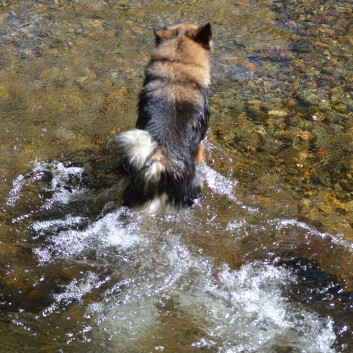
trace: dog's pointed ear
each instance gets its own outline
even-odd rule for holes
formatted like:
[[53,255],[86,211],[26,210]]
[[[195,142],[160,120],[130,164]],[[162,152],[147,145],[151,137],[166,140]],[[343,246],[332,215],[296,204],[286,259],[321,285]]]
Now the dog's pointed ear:
[[167,39],[169,39],[174,36],[174,35],[173,31],[169,30],[164,28],[165,29],[154,29],[154,32],[156,40],[156,44],[158,44],[162,42]]
[[211,42],[212,36],[211,25],[212,24],[208,23],[207,24],[199,29],[197,34],[195,38],[195,41],[199,43],[205,47],[206,49],[210,49],[211,47]]

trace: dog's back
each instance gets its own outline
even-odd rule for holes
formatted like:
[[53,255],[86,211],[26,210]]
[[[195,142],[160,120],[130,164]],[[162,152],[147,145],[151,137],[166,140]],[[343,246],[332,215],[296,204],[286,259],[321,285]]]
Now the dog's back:
[[209,53],[211,41],[211,30],[209,24],[203,27],[186,24],[182,24],[171,28],[155,31],[157,46],[152,54],[150,62],[146,70],[146,76],[139,100],[139,113],[136,125],[136,129],[122,133],[115,138],[114,143],[132,177],[131,183],[125,194],[125,200],[128,205],[145,212],[152,213],[169,213],[191,204],[201,189],[195,170],[195,156],[199,150],[201,141],[205,138],[208,125],[208,111],[207,90],[210,80],[210,62]]

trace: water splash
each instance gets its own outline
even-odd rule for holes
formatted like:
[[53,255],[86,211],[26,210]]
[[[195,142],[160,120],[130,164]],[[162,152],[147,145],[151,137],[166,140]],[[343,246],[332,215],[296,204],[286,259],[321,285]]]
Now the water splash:
[[233,202],[241,208],[245,209],[252,213],[258,213],[258,208],[250,207],[246,205],[236,197],[235,192],[236,185],[238,184],[237,181],[228,179],[220,173],[205,164],[203,164],[198,166],[198,170],[202,175],[206,182],[208,186],[212,191],[213,193],[224,196],[230,201]]
[[[87,324],[82,330],[89,339],[94,350],[139,352],[147,349],[174,351],[178,350],[173,341],[173,335],[177,335],[179,344],[185,345],[192,349],[201,349],[224,353],[298,351],[312,353],[334,353],[333,345],[336,339],[332,319],[307,310],[297,302],[290,301],[285,294],[289,287],[296,285],[296,277],[290,270],[260,261],[244,264],[239,269],[231,269],[224,263],[216,264],[214,258],[206,256],[196,247],[189,243],[176,224],[182,222],[187,229],[192,229],[195,221],[192,214],[169,217],[144,217],[122,207],[112,210],[107,210],[96,219],[90,219],[81,215],[65,214],[62,218],[38,220],[31,224],[35,239],[40,241],[33,251],[42,267],[60,260],[86,264],[82,271],[53,296],[53,302],[41,312],[43,317],[51,316],[78,302],[85,303]],[[47,176],[42,188],[50,191],[50,196],[43,204],[49,208],[55,204],[66,205],[76,198],[84,198],[88,191],[79,184],[84,169],[76,167],[67,167],[57,162],[52,164],[38,163],[28,176],[21,176],[16,179],[8,201],[12,206],[20,199],[22,190],[42,175]],[[248,236],[267,226],[280,232],[283,227],[299,227],[322,237],[304,223],[286,219],[264,220],[263,224],[250,224],[245,217],[229,219],[224,230],[231,233],[236,232]],[[236,183],[229,180],[209,167],[203,166],[202,171],[211,192],[238,204],[235,192]],[[100,301],[85,302],[88,295],[98,290]],[[243,207],[243,213],[255,214],[250,208]]]
[[[178,321],[180,326],[186,325],[184,317],[192,324],[190,330],[195,332],[191,345],[198,348],[213,349],[218,352],[276,352],[280,349],[288,349],[316,353],[331,353],[336,352],[331,347],[336,337],[333,331],[333,322],[328,318],[320,318],[317,314],[309,312],[288,301],[283,293],[284,289],[295,282],[295,278],[289,271],[269,264],[258,262],[245,265],[238,270],[230,270],[225,264],[218,269],[211,260],[194,254],[184,245],[179,237],[172,236],[158,253],[149,252],[150,256],[139,261],[139,265],[130,272],[136,274],[118,285],[107,295],[106,305],[91,309],[95,316],[99,318],[99,324],[92,331],[101,338],[108,334],[112,352],[126,349],[132,352],[139,351],[139,344],[144,345],[147,337],[151,337],[156,347],[164,346],[158,339],[158,332],[163,329],[165,315],[181,317]],[[172,309],[165,303],[173,302]],[[147,248],[151,251],[154,244],[150,244]]]
[[44,263],[57,258],[79,258],[84,257],[86,253],[94,249],[97,253],[104,252],[109,247],[115,247],[122,250],[126,250],[132,247],[141,240],[141,236],[136,233],[137,222],[126,223],[126,217],[133,217],[131,212],[121,207],[120,209],[104,216],[86,227],[82,231],[78,229],[84,219],[81,217],[73,217],[69,216],[62,220],[45,221],[41,221],[33,223],[33,229],[40,234],[46,234],[45,246],[34,250],[40,262]]
[[45,186],[41,189],[52,194],[52,198],[47,198],[42,208],[47,209],[51,208],[53,204],[58,203],[66,206],[70,201],[76,197],[81,196],[87,191],[83,188],[78,186],[82,178],[83,168],[79,167],[66,166],[61,162],[56,161],[51,163],[40,162],[36,162],[34,167],[30,172],[25,175],[20,175],[13,181],[13,185],[6,203],[8,206],[15,207],[19,200],[21,199],[23,190],[30,185],[35,185],[42,182]]
[[83,278],[79,279],[75,279],[70,283],[66,287],[64,291],[60,293],[54,295],[54,302],[47,308],[42,312],[42,316],[46,317],[53,313],[61,307],[65,307],[72,303],[76,301],[81,301],[86,294],[92,291],[92,289],[99,287],[102,282],[99,281],[97,275],[89,271]]
[[350,242],[344,239],[343,235],[339,234],[334,234],[327,232],[321,232],[310,226],[304,222],[301,222],[295,219],[277,219],[268,221],[268,223],[275,225],[278,230],[279,231],[283,229],[288,227],[301,229],[305,230],[309,234],[317,237],[324,238],[328,238],[332,240],[334,244],[342,246],[347,249],[353,250],[353,244]]

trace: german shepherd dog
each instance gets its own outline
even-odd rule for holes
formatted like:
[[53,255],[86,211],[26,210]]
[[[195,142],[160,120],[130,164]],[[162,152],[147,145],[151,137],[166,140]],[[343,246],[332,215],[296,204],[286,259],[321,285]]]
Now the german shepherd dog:
[[211,28],[210,23],[200,27],[190,24],[180,24],[173,27],[155,30],[156,46],[146,69],[144,83],[139,97],[138,116],[135,129],[120,133],[111,140],[111,147],[117,151],[123,164],[131,176],[131,181],[124,195],[126,205],[141,212],[158,214],[173,213],[186,206],[190,206],[201,190],[201,183],[197,174],[195,161],[201,164],[203,157],[203,141],[207,134],[209,115],[207,91],[210,83],[210,66]]

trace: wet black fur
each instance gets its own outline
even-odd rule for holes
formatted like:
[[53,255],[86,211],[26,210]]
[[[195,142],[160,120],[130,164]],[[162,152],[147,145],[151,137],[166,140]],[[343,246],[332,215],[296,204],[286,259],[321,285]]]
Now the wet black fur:
[[143,204],[157,195],[167,194],[168,202],[177,206],[190,206],[202,189],[195,174],[195,160],[194,155],[199,144],[205,137],[208,129],[209,113],[207,89],[187,80],[183,85],[190,85],[193,90],[197,89],[200,93],[200,99],[198,104],[180,101],[174,102],[169,100],[165,97],[158,97],[144,87],[152,81],[159,81],[159,87],[176,84],[165,77],[146,76],[139,100],[136,128],[147,130],[158,143],[158,149],[166,159],[166,172],[162,174],[160,182],[156,184],[152,184],[146,189],[143,178],[133,177],[130,185],[126,191],[125,199],[129,206]]

